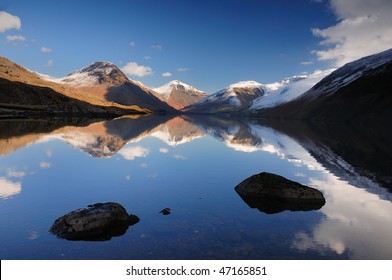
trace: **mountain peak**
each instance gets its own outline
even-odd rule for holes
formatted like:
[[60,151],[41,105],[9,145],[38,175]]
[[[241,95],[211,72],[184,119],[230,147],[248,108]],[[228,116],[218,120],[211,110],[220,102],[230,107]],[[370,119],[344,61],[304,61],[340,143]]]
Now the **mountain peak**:
[[169,82],[160,87],[154,89],[154,90],[162,95],[166,98],[167,97],[168,98],[172,91],[175,90],[191,91],[194,92],[204,93],[204,92],[199,90],[194,87],[182,82],[178,80],[173,80]]
[[115,69],[118,69],[118,67],[114,64],[110,62],[101,61],[97,61],[90,64],[90,65],[80,70],[80,72],[87,72],[102,71],[109,72]]
[[152,89],[161,95],[168,104],[177,109],[181,109],[198,101],[205,97],[206,93],[194,87],[184,83],[178,80],[173,80],[160,87]]
[[111,86],[123,84],[123,83],[128,81],[128,79],[124,73],[114,64],[110,62],[97,61],[79,70],[73,71],[60,81],[77,87],[80,86],[89,86],[102,85],[102,84]]
[[263,85],[255,81],[242,81],[229,85],[228,89],[229,88],[232,88],[230,89],[237,88],[259,88],[263,86]]

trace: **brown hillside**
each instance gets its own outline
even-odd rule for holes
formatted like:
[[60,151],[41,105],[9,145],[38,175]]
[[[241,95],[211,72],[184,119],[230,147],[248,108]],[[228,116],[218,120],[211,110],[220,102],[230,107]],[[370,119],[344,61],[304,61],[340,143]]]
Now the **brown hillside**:
[[109,114],[115,114],[148,113],[149,111],[136,106],[132,106],[122,105],[111,102],[104,101],[92,95],[69,86],[48,81],[42,78],[38,75],[7,59],[0,56],[0,111],[10,113],[17,111],[42,112],[52,113],[56,112],[69,113],[74,113],[78,112],[82,113]]

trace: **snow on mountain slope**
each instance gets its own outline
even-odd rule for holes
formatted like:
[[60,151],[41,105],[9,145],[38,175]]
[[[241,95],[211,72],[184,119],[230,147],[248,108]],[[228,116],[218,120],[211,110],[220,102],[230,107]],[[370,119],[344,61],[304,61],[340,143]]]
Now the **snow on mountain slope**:
[[220,103],[225,101],[235,106],[240,106],[241,104],[239,97],[238,91],[244,89],[245,93],[253,93],[253,90],[259,91],[261,93],[265,90],[263,85],[257,82],[253,81],[242,81],[231,85],[226,88],[208,96],[204,99],[197,103],[202,104],[219,101]]
[[152,89],[162,95],[165,99],[166,100],[170,97],[171,93],[175,90],[180,90],[185,91],[189,93],[198,93],[202,95],[205,95],[206,93],[194,87],[184,83],[177,80],[174,80],[160,87]]
[[392,49],[356,60],[341,67],[324,78],[309,90],[297,98],[289,102],[272,107],[254,111],[258,117],[306,119],[319,120],[352,121],[362,119],[383,121],[388,120],[392,117],[392,86],[391,82],[392,76]]
[[[320,93],[326,93],[331,94],[360,78],[366,76],[373,76],[384,70],[379,67],[392,61],[392,48],[383,52],[368,56],[352,62],[346,64],[333,72],[327,77],[318,84],[310,91],[305,95],[310,96],[314,96]],[[379,68],[379,70],[375,69]]]
[[264,108],[268,108],[276,106],[280,104],[286,103],[297,98],[306,92],[326,76],[330,74],[335,69],[329,69],[322,71],[318,70],[311,74],[307,75],[295,76],[284,79],[278,82],[267,84],[263,84],[253,81],[247,81],[235,83],[224,89],[214,94],[208,96],[192,106],[188,111],[207,112],[231,112],[243,110],[253,112]]
[[307,75],[295,76],[281,80],[282,81],[264,85],[266,89],[266,94],[263,96],[254,100],[251,105],[250,110],[257,110],[259,109],[273,107],[277,105],[291,101],[300,96],[311,88],[316,84],[322,79],[331,73],[335,69],[330,69],[322,71],[318,70],[311,74]]
[[83,93],[84,96],[89,96],[99,101],[112,102],[127,106],[134,105],[151,110],[156,111],[162,110],[169,111],[175,111],[172,107],[167,104],[159,94],[138,82],[129,79],[115,64],[108,62],[95,62],[82,69],[74,71],[67,76],[62,78],[56,79],[47,76],[41,75],[42,78],[55,82],[67,85],[78,90]]
[[261,84],[257,82],[253,81],[242,81],[231,85],[226,88],[215,93],[207,96],[203,99],[186,109],[186,111],[195,112],[203,112],[212,113],[227,112],[236,111],[248,108],[253,100],[264,95],[265,91],[265,87]]
[[78,87],[83,86],[91,86],[103,84],[116,85],[126,82],[128,80],[124,73],[114,64],[109,62],[95,62],[80,70],[74,71],[67,76],[63,78],[59,79],[59,82],[68,84],[72,86]]

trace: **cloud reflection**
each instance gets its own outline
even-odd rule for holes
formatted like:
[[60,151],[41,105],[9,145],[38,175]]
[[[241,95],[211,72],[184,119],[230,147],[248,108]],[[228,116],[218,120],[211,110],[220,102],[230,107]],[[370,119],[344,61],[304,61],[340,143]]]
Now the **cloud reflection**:
[[[327,248],[341,254],[347,251],[352,259],[379,259],[381,255],[387,258],[392,258],[392,202],[380,199],[376,194],[372,194],[363,189],[351,185],[343,181],[328,173],[320,178],[309,178],[309,184],[316,185],[326,194],[327,203],[320,211],[326,216],[313,229],[311,233],[298,232],[293,243],[293,247],[303,251],[312,250],[322,250]],[[385,240],[385,242],[380,242],[380,240]]]
[[39,164],[40,168],[45,169],[47,169],[51,167],[51,163],[47,162],[40,162]]
[[10,198],[21,193],[22,189],[22,184],[19,182],[13,182],[4,177],[0,177],[0,199],[5,199]]
[[124,147],[117,153],[124,157],[124,159],[129,160],[134,160],[135,158],[142,157],[146,157],[149,155],[150,151],[149,149],[140,146],[136,146],[134,147]]

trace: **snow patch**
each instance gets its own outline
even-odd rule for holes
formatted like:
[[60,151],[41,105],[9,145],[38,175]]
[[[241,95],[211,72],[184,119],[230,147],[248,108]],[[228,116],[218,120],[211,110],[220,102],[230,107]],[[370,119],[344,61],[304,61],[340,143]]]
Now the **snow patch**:
[[269,84],[265,84],[266,92],[263,96],[258,98],[253,101],[251,107],[250,105],[250,110],[258,110],[263,108],[267,108],[276,106],[280,104],[286,103],[297,98],[306,92],[325,77],[331,73],[335,69],[329,69],[322,71],[318,70],[313,73],[309,75],[295,76],[284,79],[279,82]]

